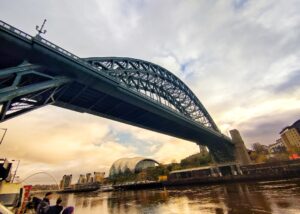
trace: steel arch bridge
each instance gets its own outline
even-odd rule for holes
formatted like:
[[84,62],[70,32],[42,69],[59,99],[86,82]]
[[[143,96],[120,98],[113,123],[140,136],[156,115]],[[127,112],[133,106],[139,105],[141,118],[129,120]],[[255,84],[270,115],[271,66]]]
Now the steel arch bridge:
[[211,117],[199,100],[189,88],[178,78],[172,73],[158,65],[152,63],[137,59],[118,57],[97,57],[93,58],[84,59],[99,70],[108,74],[123,85],[133,90],[142,95],[146,96],[164,106],[169,108],[190,119],[204,126],[219,132],[219,130]]
[[208,146],[217,161],[221,162],[234,160],[234,146],[230,138],[223,135],[219,130],[212,118],[196,96],[183,82],[172,73],[158,65],[137,59],[118,57],[105,57],[81,58],[46,40],[39,36],[33,37],[0,20],[0,102],[2,106],[0,114],[0,121],[4,121],[49,104],[80,112],[87,113],[103,117],[166,134]]

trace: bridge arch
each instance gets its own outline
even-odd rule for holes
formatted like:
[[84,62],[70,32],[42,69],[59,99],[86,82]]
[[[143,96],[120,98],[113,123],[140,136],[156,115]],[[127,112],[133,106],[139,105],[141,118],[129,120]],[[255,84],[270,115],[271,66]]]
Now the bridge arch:
[[99,70],[108,74],[124,86],[129,88],[151,99],[156,101],[165,106],[170,108],[200,124],[215,131],[220,132],[214,121],[200,101],[196,96],[189,88],[186,84],[168,70],[156,64],[142,60],[130,58],[114,57],[92,57],[83,59]]
[[52,180],[53,181],[54,181],[58,188],[59,190],[60,188],[59,184],[56,178],[50,173],[43,171],[37,171],[39,172],[35,172],[29,175],[22,180],[21,181],[20,183],[22,183],[29,179],[30,178],[35,176],[39,174],[44,174],[49,176]]

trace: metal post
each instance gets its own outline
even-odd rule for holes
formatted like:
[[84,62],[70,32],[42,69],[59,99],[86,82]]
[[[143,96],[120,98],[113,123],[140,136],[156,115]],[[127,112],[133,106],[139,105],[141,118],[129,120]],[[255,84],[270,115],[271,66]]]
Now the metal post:
[[4,130],[4,134],[3,134],[1,139],[0,144],[1,145],[6,134],[7,130],[7,128],[1,128],[1,130]]
[[41,27],[41,29],[37,24],[36,29],[38,32],[37,36],[40,36],[40,34],[46,34],[47,31],[45,30],[43,30],[45,24],[47,20],[45,18],[43,22],[43,23]]
[[20,160],[11,160],[14,161],[18,161],[18,163],[15,171],[11,182],[12,184],[14,180],[19,166]]

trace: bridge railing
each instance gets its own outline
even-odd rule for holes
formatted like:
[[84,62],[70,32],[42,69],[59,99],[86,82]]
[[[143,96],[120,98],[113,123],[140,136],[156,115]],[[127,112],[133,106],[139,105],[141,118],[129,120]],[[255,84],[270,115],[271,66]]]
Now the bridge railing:
[[28,40],[32,40],[32,36],[31,36],[28,34],[8,24],[0,20],[0,26],[1,26],[6,29],[24,38]]
[[81,58],[77,56],[58,46],[45,39],[41,38],[42,39],[39,39],[42,43],[61,53],[66,56],[76,60],[76,61],[80,61],[81,63],[84,62],[84,61],[80,59]]
[[0,20],[0,27],[4,28],[10,32],[28,40],[33,41],[34,39],[39,41],[41,42],[48,47],[62,54],[67,57],[71,58],[87,66],[97,70],[96,68],[90,65],[90,64],[83,60],[79,57],[60,47],[47,40],[42,38],[43,37],[37,36],[34,37],[4,22]]
[[90,69],[104,76],[110,80],[114,82],[119,83],[113,79],[110,75],[104,72],[101,69],[91,65],[91,64],[72,53],[64,49],[41,37],[33,37],[36,41],[40,42],[47,46],[49,48],[58,53],[63,55],[63,56],[68,58],[76,62],[77,63],[89,68]]

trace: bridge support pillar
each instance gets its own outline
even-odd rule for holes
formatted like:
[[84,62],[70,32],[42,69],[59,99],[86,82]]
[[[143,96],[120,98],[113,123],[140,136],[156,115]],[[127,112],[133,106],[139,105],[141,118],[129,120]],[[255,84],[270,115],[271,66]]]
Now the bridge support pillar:
[[208,146],[209,152],[214,163],[231,163],[235,161],[234,151],[234,147],[233,145],[216,143],[211,146]]
[[209,154],[208,153],[207,147],[203,145],[199,145],[200,154],[205,155]]
[[251,164],[251,161],[248,153],[243,140],[238,130],[234,129],[235,130],[230,130],[230,134],[233,142],[235,146],[234,151],[235,149],[234,153],[236,162],[241,165],[246,165]]

